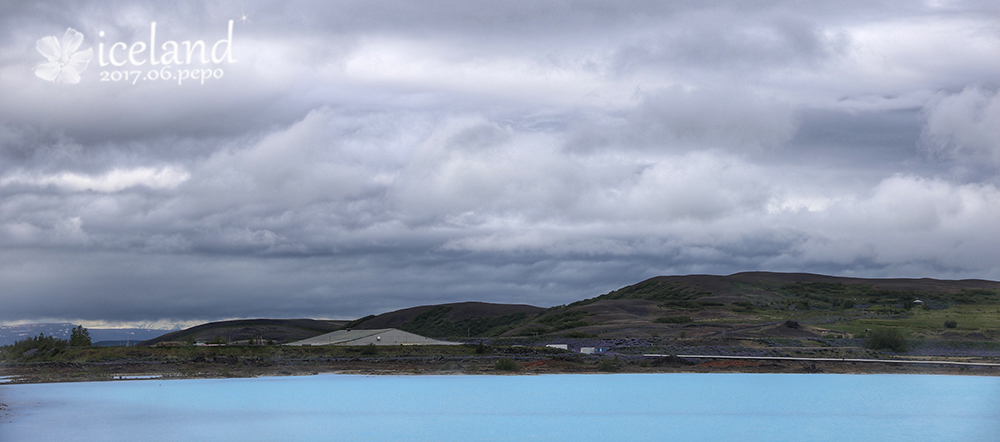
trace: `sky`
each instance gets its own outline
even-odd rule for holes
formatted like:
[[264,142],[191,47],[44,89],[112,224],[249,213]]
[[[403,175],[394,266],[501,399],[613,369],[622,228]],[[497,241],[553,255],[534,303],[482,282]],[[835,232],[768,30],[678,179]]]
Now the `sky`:
[[190,324],[229,318],[351,318],[419,305],[464,301],[558,305],[592,297],[657,275],[728,274],[744,271],[805,272],[858,277],[1000,278],[1000,4],[994,1],[440,1],[73,1],[3,2],[0,22],[0,324],[64,320],[95,326]]

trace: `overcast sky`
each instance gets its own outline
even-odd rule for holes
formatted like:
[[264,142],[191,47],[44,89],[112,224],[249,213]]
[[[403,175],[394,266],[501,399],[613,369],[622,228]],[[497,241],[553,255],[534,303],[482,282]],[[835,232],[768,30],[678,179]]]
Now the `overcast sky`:
[[[227,318],[264,317],[353,318],[416,305],[469,300],[551,306],[588,298],[658,275],[766,270],[866,277],[1000,278],[1000,5],[995,1],[468,1],[227,1],[121,2],[74,0],[2,3],[0,21],[0,323],[66,320],[93,325],[190,323]],[[44,50],[57,40],[66,57],[52,62]],[[66,36],[68,27],[83,35],[78,47]],[[201,63],[198,41],[205,42],[207,63]],[[195,48],[189,65],[183,51]]]

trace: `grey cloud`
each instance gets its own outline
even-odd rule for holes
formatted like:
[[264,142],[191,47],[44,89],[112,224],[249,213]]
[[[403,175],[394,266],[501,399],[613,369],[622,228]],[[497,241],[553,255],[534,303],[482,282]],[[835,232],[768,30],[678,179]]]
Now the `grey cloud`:
[[652,62],[671,70],[733,68],[738,75],[759,74],[759,70],[802,66],[813,66],[842,50],[847,43],[844,35],[825,36],[824,29],[811,21],[788,17],[774,16],[754,17],[763,19],[748,19],[745,12],[708,10],[683,14],[674,25],[640,38],[636,43],[620,48],[616,56],[616,65],[625,70],[647,69]]
[[590,115],[578,117],[571,120],[573,131],[567,145],[573,151],[584,151],[608,149],[631,149],[670,152],[681,152],[703,149],[717,149],[739,151],[758,151],[780,147],[792,140],[797,131],[798,119],[792,106],[775,98],[742,89],[713,85],[691,90],[676,87],[636,92],[636,105],[620,112],[594,116]]
[[[998,220],[995,67],[976,55],[997,46],[990,32],[966,46],[966,34],[945,33],[928,53],[908,42],[934,29],[988,29],[991,4],[953,3],[940,10],[920,3],[874,2],[805,3],[801,2],[337,2],[155,3],[67,1],[0,5],[0,256],[0,321],[47,318],[133,321],[210,319],[263,316],[347,318],[421,304],[467,300],[555,305],[596,295],[654,275],[752,270],[803,271],[860,276],[1000,277],[992,231]],[[169,38],[214,38],[229,18],[249,17],[238,24],[239,62],[227,67],[224,80],[212,85],[103,85],[92,65],[79,85],[54,85],[33,77],[36,39],[74,27],[94,46],[102,29],[110,40],[139,38],[155,19]],[[917,33],[904,41],[891,38],[902,30]],[[956,54],[950,63],[940,63],[941,53]]]
[[926,123],[922,136],[925,145],[931,153],[966,163],[987,163],[994,167],[1000,166],[1000,140],[997,136],[1000,132],[1000,95],[994,91],[978,87],[970,87],[957,94],[941,94],[925,107]]
[[647,95],[632,117],[632,125],[626,131],[631,134],[643,134],[646,138],[645,143],[693,145],[708,147],[778,147],[792,138],[796,128],[796,123],[790,107],[775,100],[762,97],[740,90],[730,90],[715,88],[686,92],[674,88]]

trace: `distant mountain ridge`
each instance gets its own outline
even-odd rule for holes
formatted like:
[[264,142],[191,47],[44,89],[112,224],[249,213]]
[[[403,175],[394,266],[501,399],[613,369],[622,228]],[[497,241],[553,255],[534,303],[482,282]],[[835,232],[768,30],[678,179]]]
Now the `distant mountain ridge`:
[[[735,324],[741,324],[744,335],[811,336],[826,333],[852,333],[883,321],[895,321],[919,314],[925,319],[917,330],[935,336],[968,335],[961,329],[940,331],[931,325],[965,305],[1000,305],[1000,282],[979,279],[943,280],[928,278],[855,278],[803,273],[743,272],[725,276],[707,275],[659,276],[601,295],[560,306],[545,308],[522,304],[500,304],[480,302],[464,302],[412,307],[350,321],[282,320],[261,319],[210,323],[162,336],[143,343],[149,345],[165,341],[209,340],[218,335],[234,341],[254,336],[279,342],[306,338],[342,328],[372,329],[395,328],[434,338],[537,336],[553,334],[613,338],[651,336],[715,336]],[[1000,339],[1000,318],[985,317],[981,335]],[[801,328],[781,328],[776,325],[784,322],[808,324]]]
[[[72,329],[78,325],[70,323],[39,323],[8,326],[0,326],[0,346],[9,345],[29,337],[33,337],[42,334],[68,340]],[[92,342],[96,343],[102,341],[117,341],[137,343],[154,338],[170,331],[159,329],[124,328],[109,329],[97,328],[88,329]]]

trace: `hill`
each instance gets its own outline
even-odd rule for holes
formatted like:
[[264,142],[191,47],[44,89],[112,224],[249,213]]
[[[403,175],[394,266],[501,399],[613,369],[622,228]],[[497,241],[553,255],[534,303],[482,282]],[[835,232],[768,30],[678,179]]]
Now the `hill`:
[[[746,272],[726,276],[706,275],[666,276],[655,277],[593,298],[546,309],[531,306],[477,303],[460,303],[415,307],[360,319],[349,326],[360,328],[394,327],[431,337],[479,337],[560,335],[575,337],[623,338],[628,337],[716,337],[720,336],[773,337],[810,337],[857,334],[873,326],[893,325],[925,338],[977,338],[1000,339],[1000,315],[989,315],[1000,307],[1000,282],[983,280],[891,279],[852,278],[800,273]],[[945,328],[945,321],[958,321],[956,328]]]
[[363,318],[350,324],[346,328],[370,329],[389,328],[396,328],[421,335],[434,337],[455,336],[493,336],[501,334],[545,310],[544,308],[520,304],[496,304],[479,302],[456,303],[415,307]]
[[[550,309],[535,319],[509,331],[509,335],[549,334],[565,330],[608,337],[674,336],[713,337],[728,332],[737,336],[820,336],[830,333],[857,334],[870,327],[892,325],[924,337],[966,336],[971,332],[989,332],[983,335],[1000,340],[1000,315],[989,314],[1000,310],[1000,282],[981,280],[887,279],[850,278],[798,273],[746,272],[726,276],[700,275],[655,277],[597,297]],[[944,325],[947,320],[957,320],[960,326],[948,331]],[[794,329],[780,325],[787,322],[804,324]]]
[[150,346],[166,342],[208,341],[220,337],[230,342],[243,341],[254,339],[279,343],[300,340],[337,330],[344,326],[348,321],[302,319],[245,319],[213,322],[166,334],[143,342],[138,345]]
[[342,328],[374,329],[395,328],[434,338],[544,336],[619,338],[654,337],[674,338],[858,336],[871,327],[894,327],[914,338],[968,340],[1000,340],[1000,282],[983,280],[891,279],[852,278],[800,273],[746,272],[725,276],[708,275],[658,276],[599,296],[556,307],[468,302],[419,306],[361,318],[351,322],[300,320],[249,320],[212,323],[162,336],[143,344],[149,345],[164,341],[210,340],[217,335],[235,341],[257,336],[278,342],[302,339]]

